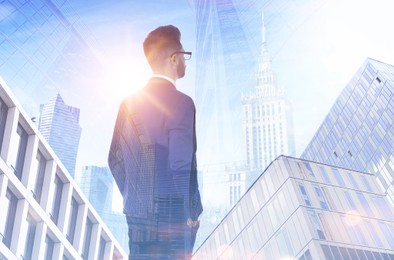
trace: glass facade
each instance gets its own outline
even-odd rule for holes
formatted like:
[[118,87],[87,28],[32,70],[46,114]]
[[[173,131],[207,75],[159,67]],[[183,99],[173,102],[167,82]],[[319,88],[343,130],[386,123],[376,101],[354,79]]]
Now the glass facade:
[[51,99],[47,104],[41,105],[40,117],[38,126],[41,133],[53,149],[68,171],[74,176],[75,174],[75,168],[78,150],[79,142],[82,130],[79,124],[79,119],[80,109],[66,105],[60,95],[58,94],[55,98]]
[[[393,242],[393,236],[394,222],[392,216],[393,209],[388,202],[385,193],[380,187],[374,175],[314,162],[283,156],[274,160],[248,191],[227,215],[194,254],[192,259],[331,259],[375,259],[370,256],[394,257]],[[334,178],[338,174],[347,178]],[[368,183],[368,187],[364,185],[362,179]],[[375,200],[380,200],[380,206]]]
[[[358,70],[339,96],[315,135],[302,154],[302,158],[375,174],[379,183],[387,193],[390,200],[394,206],[394,189],[393,185],[394,175],[394,126],[393,122],[394,114],[394,66],[368,58]],[[358,184],[369,184],[362,179]]]

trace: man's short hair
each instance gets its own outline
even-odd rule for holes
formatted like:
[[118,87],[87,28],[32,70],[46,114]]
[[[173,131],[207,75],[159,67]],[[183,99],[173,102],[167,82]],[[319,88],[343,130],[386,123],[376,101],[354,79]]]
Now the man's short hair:
[[168,25],[164,26],[161,26],[150,32],[146,38],[143,43],[144,52],[147,59],[151,67],[158,66],[163,61],[164,55],[170,55],[169,52],[180,50],[182,47],[181,41],[180,43],[181,34],[178,28],[172,25]]

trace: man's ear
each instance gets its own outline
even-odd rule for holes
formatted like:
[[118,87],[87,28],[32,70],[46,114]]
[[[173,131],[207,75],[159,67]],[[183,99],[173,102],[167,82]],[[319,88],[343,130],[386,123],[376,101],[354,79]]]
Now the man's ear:
[[176,55],[172,55],[170,58],[171,62],[176,63]]

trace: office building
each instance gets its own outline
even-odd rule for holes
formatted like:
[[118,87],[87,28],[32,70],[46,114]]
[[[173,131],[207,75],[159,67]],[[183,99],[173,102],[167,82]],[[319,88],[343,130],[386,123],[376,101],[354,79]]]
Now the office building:
[[242,198],[227,215],[199,248],[195,252],[192,259],[336,259],[394,259],[394,212],[386,197],[385,193],[380,187],[374,175],[329,165],[283,156],[274,160]]
[[61,94],[67,100],[70,96],[74,102],[82,103],[91,96],[93,85],[96,93],[100,92],[95,81],[103,71],[91,47],[99,45],[88,28],[74,8],[75,2],[71,1],[57,1],[45,0],[23,1],[10,0],[2,2],[0,20],[1,31],[0,50],[0,71],[3,78],[12,89],[14,94],[23,105],[31,117],[38,117],[38,108],[34,105],[38,102],[42,104],[46,102],[61,89]]
[[80,111],[79,109],[65,104],[59,93],[58,95],[50,100],[47,104],[41,105],[39,122],[38,126],[41,133],[55,152],[70,174],[74,177],[75,175],[75,169],[79,143],[81,132],[81,128],[79,124],[79,115]]
[[90,166],[84,166],[82,170],[81,176],[76,180],[79,185],[91,203],[95,208],[97,212],[106,212],[108,213],[112,211],[112,201],[114,185],[114,180],[109,168],[107,167],[101,167],[89,165]]
[[276,157],[282,154],[289,155],[294,155],[294,144],[293,127],[291,106],[286,97],[284,89],[278,86],[267,45],[266,38],[266,28],[263,17],[262,26],[262,39],[261,52],[259,60],[256,86],[254,91],[242,94],[242,107],[243,119],[242,123],[245,148],[245,157],[246,165],[251,176],[257,177]]
[[374,174],[393,205],[394,205],[394,189],[393,185],[394,175],[394,103],[394,66],[372,59],[368,57],[339,96],[315,135],[302,154],[302,158],[367,172]]
[[0,259],[128,259],[127,255],[97,213],[48,143],[42,136],[35,125],[1,78],[0,83],[0,202],[2,208],[0,215]]
[[244,22],[243,17],[253,17],[243,13],[234,1],[230,0],[212,1],[199,0],[191,1],[196,13],[196,74],[195,83],[197,87],[195,93],[195,99],[197,114],[197,128],[199,148],[199,168],[224,172],[223,162],[239,161],[242,156],[241,100],[240,99],[241,94],[252,89],[255,81],[253,74],[259,51],[258,43],[254,45],[250,38],[256,35],[249,32],[251,26]]

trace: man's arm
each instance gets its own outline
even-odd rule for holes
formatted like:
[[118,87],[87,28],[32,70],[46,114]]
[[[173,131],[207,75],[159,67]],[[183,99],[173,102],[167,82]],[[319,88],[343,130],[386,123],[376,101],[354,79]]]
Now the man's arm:
[[125,177],[125,172],[123,160],[123,156],[121,146],[121,142],[123,126],[125,122],[126,118],[125,119],[126,114],[124,102],[122,102],[119,109],[115,125],[111,144],[108,159],[108,164],[114,178],[121,193],[122,193],[124,189]]
[[172,115],[172,122],[169,128],[169,165],[172,173],[175,189],[175,193],[183,196],[184,202],[185,217],[186,219],[190,218],[190,180],[194,155],[194,122],[195,108],[192,99],[188,97],[182,102],[174,115]]

